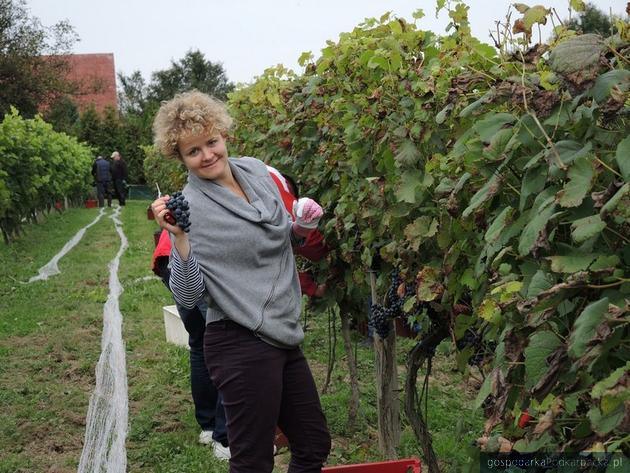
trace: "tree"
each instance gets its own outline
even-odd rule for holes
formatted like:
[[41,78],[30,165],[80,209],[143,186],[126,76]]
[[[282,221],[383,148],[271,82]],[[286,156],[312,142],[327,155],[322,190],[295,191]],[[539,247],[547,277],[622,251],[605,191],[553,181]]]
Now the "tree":
[[43,27],[37,18],[30,17],[23,0],[0,0],[0,117],[7,113],[12,104],[26,117],[33,116],[42,105],[52,103],[60,94],[69,91],[70,86],[65,80],[68,65],[63,56],[68,53],[77,38],[72,27],[66,22],[60,22],[50,28]]
[[151,100],[158,102],[172,98],[175,94],[189,90],[193,88],[212,95],[222,100],[226,99],[228,94],[235,86],[228,81],[222,65],[213,63],[205,59],[204,54],[197,50],[188,52],[179,62],[171,62],[171,68],[153,73],[150,87],[149,96]]
[[611,17],[591,3],[586,3],[584,6],[584,10],[580,12],[576,18],[573,18],[566,22],[566,26],[570,29],[583,32],[581,33],[596,33],[606,37],[613,34],[613,21],[611,21]]
[[130,76],[118,75],[120,86],[118,94],[121,111],[120,124],[121,130],[118,148],[126,159],[129,169],[129,182],[144,183],[143,163],[146,153],[143,149],[152,144],[152,123],[161,101],[171,99],[175,94],[195,88],[223,100],[227,99],[227,93],[234,89],[234,85],[228,81],[222,65],[207,61],[200,51],[189,51],[181,60],[172,62],[170,68],[152,73],[151,82],[147,84],[139,71],[133,72]]
[[52,104],[44,114],[45,121],[51,124],[55,131],[65,133],[69,135],[74,135],[76,126],[79,119],[79,113],[76,104],[67,96],[62,96]]
[[120,109],[123,114],[141,114],[145,107],[147,101],[148,87],[145,80],[139,71],[134,71],[131,75],[127,76],[123,74],[119,73],[118,78],[120,85],[118,92],[118,96]]
[[89,107],[81,114],[77,127],[76,135],[79,140],[87,143],[93,147],[98,149],[98,145],[101,141],[101,120],[99,115],[94,106],[93,105]]

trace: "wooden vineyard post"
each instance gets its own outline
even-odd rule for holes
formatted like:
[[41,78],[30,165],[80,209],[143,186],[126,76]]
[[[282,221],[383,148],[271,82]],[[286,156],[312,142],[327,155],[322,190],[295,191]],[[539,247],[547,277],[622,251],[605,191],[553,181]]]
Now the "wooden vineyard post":
[[[374,341],[376,390],[379,445],[382,454],[388,459],[397,459],[396,451],[400,441],[400,419],[399,414],[400,408],[398,396],[399,392],[396,359],[396,335],[392,322],[392,326],[387,337],[383,340],[377,333],[373,333]],[[377,299],[376,288],[376,276],[374,271],[369,271],[370,279],[372,303],[376,303]]]

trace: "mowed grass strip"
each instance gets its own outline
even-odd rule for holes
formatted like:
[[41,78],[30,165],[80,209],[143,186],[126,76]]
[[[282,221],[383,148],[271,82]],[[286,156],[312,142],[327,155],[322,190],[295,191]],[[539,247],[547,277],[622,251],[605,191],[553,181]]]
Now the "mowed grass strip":
[[[0,282],[0,401],[0,473],[33,472],[75,472],[82,448],[88,402],[94,386],[94,370],[100,354],[103,306],[108,294],[109,263],[118,251],[120,241],[108,212],[59,263],[61,274],[27,285],[19,283],[32,276],[81,228],[91,222],[97,214],[97,209],[72,209],[62,214],[51,214],[43,224],[27,227],[25,236],[11,245],[0,247],[0,262],[4,269]],[[157,225],[146,217],[147,201],[129,201],[119,216],[130,245],[120,261],[119,278],[124,289],[120,301],[126,350],[129,393],[128,472],[167,473],[198,471],[222,473],[228,470],[227,464],[214,459],[211,449],[197,444],[198,429],[190,396],[188,351],[165,342],[162,307],[174,303],[160,280],[151,277],[150,262]],[[382,460],[377,448],[375,387],[372,350],[360,343],[362,336],[354,333],[360,373],[361,401],[359,428],[355,433],[346,430],[347,404],[350,395],[341,336],[337,337],[337,360],[329,392],[321,397],[333,437],[330,464],[346,464]],[[481,413],[473,413],[470,408],[474,394],[460,373],[455,373],[451,357],[439,356],[434,365],[429,404],[429,424],[434,436],[435,447],[446,471],[455,471],[467,457],[462,446],[471,440],[482,424]],[[327,316],[309,314],[304,350],[320,387],[326,375],[328,328]],[[404,420],[400,456],[421,455],[420,448]],[[404,359],[413,342],[406,340],[399,343],[401,386],[404,375]],[[277,456],[275,472],[286,471],[289,453]]]

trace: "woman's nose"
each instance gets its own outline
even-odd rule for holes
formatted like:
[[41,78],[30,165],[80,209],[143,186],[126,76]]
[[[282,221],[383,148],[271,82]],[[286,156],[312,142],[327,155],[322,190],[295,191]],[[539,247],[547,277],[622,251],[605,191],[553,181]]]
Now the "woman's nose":
[[213,156],[213,152],[211,148],[207,146],[203,146],[201,152],[202,150],[203,159],[211,159]]

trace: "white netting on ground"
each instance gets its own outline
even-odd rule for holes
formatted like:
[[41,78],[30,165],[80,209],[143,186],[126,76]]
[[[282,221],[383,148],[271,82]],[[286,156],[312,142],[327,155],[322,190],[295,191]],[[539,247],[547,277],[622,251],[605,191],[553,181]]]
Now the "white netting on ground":
[[104,307],[103,318],[102,351],[96,367],[96,387],[90,399],[86,422],[85,440],[77,473],[125,473],[127,461],[125,444],[128,420],[128,393],[126,369],[125,350],[122,338],[122,315],[119,308],[119,297],[123,290],[118,277],[119,260],[129,244],[122,228],[122,224],[118,217],[121,208],[119,206],[111,216],[121,240],[121,245],[115,257],[109,264],[110,273],[109,280],[110,291]]
[[81,229],[74,235],[72,239],[68,241],[60,251],[45,265],[39,269],[39,274],[30,278],[28,284],[38,280],[45,280],[52,276],[60,273],[58,266],[58,261],[73,248],[82,238],[88,228],[89,228],[98,222],[104,213],[105,209],[103,207],[96,218],[92,222]]

